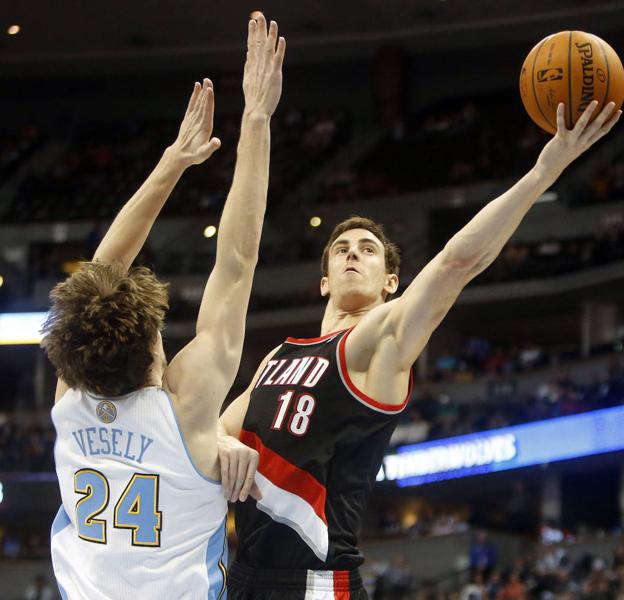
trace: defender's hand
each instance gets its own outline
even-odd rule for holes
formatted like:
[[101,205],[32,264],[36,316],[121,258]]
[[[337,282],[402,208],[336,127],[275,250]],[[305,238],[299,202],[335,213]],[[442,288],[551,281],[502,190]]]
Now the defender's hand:
[[537,165],[547,176],[557,178],[566,167],[577,158],[597,141],[607,134],[619,119],[622,113],[621,109],[614,112],[615,104],[612,102],[606,105],[593,122],[588,123],[598,104],[598,101],[591,101],[571,131],[566,127],[564,116],[565,107],[563,103],[559,104],[557,110],[557,133],[546,145],[538,158]]
[[208,158],[219,148],[221,143],[219,139],[211,137],[213,128],[214,106],[214,95],[212,83],[209,79],[204,79],[202,85],[196,82],[183,120],[176,140],[170,148],[183,167],[202,163]]
[[282,36],[277,41],[278,27],[276,22],[271,21],[268,31],[265,18],[261,15],[258,19],[249,21],[248,30],[248,48],[243,80],[243,88],[245,99],[245,116],[271,117],[277,107],[282,91],[282,67],[286,44],[285,40]]
[[221,467],[221,474],[224,497],[231,502],[244,501],[250,495],[259,501],[263,496],[254,481],[259,459],[259,455],[257,451],[247,446],[232,436],[218,436],[218,450]]

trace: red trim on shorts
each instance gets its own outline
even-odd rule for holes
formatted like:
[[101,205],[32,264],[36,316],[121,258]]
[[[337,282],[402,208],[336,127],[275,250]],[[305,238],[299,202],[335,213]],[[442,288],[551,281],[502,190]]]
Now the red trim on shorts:
[[287,343],[291,343],[299,345],[306,345],[318,343],[326,340],[337,335],[342,332],[347,330],[343,329],[325,335],[320,337],[314,338],[299,338],[289,337],[284,341]]
[[334,589],[334,600],[350,600],[350,591],[349,571],[343,571],[333,571]]
[[258,471],[275,485],[280,488],[296,495],[310,505],[318,517],[327,525],[327,521],[325,513],[326,488],[314,478],[311,474],[289,462],[272,450],[265,446],[258,436],[254,433],[243,429],[240,434],[240,441],[257,451],[259,455]]
[[346,339],[353,330],[353,327],[342,337],[338,344],[339,368],[345,384],[351,393],[355,396],[362,402],[370,406],[371,408],[385,412],[395,413],[403,410],[407,404],[412,392],[413,386],[413,373],[410,368],[408,391],[404,401],[398,405],[386,404],[378,402],[357,388],[350,378],[346,363],[346,357],[345,353]]

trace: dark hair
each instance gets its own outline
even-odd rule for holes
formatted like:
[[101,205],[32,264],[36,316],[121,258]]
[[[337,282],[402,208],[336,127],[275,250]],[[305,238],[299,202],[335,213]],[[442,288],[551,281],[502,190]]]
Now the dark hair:
[[378,238],[383,245],[385,256],[386,272],[390,274],[399,274],[401,260],[398,246],[389,240],[386,235],[383,226],[367,218],[355,215],[339,223],[335,226],[323,251],[321,261],[321,268],[322,276],[326,277],[328,274],[329,252],[332,245],[340,235],[347,231],[355,229],[364,229],[370,232]]
[[149,268],[137,267],[126,270],[120,263],[82,262],[79,269],[64,281],[56,285],[50,294],[51,310],[41,332],[44,336],[42,346],[55,368],[58,377],[71,387],[106,396],[120,396],[146,385],[153,360],[153,346],[162,327],[168,304],[167,284],[160,282]]

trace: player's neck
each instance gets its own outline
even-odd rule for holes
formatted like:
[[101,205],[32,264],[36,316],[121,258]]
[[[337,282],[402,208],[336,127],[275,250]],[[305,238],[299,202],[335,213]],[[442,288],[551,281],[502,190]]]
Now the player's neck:
[[321,326],[321,336],[337,331],[353,327],[371,310],[376,307],[379,303],[374,303],[349,310],[342,309],[334,304],[330,298],[327,304]]

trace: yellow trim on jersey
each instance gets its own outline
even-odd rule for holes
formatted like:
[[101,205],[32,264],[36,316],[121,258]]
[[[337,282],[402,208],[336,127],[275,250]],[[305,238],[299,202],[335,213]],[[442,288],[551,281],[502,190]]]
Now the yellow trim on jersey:
[[222,573],[223,577],[223,582],[222,587],[216,600],[221,600],[223,596],[227,589],[227,569],[223,562],[223,558],[226,552],[227,548],[227,521],[224,525],[224,533],[223,531],[224,542],[221,556],[218,562],[218,566]]
[[[162,525],[162,514],[158,509],[159,475],[135,473],[121,495],[114,508],[114,527],[121,529],[132,529],[132,546],[143,546],[156,547],[160,546],[160,542]],[[134,524],[119,523],[119,514],[120,506],[131,489],[136,479],[140,478],[153,480],[154,491],[152,495],[153,499],[153,513],[157,518],[157,522],[153,528],[156,535],[156,542],[139,542],[136,537],[137,533],[141,526]],[[141,514],[141,494],[139,490],[127,514]]]
[[84,468],[79,470],[74,473],[74,489],[75,493],[84,494],[84,497],[77,501],[76,506],[76,515],[78,519],[78,510],[82,503],[92,498],[94,491],[93,486],[89,482],[84,490],[78,487],[77,477],[83,473],[90,473],[100,478],[104,485],[105,495],[105,499],[102,505],[96,510],[88,515],[82,522],[88,527],[99,524],[102,535],[98,538],[91,537],[80,534],[80,527],[78,527],[78,536],[83,540],[92,542],[105,544],[107,543],[106,530],[106,520],[102,519],[94,519],[93,517],[102,513],[107,507],[109,500],[109,485],[107,480],[103,474],[93,469]]

